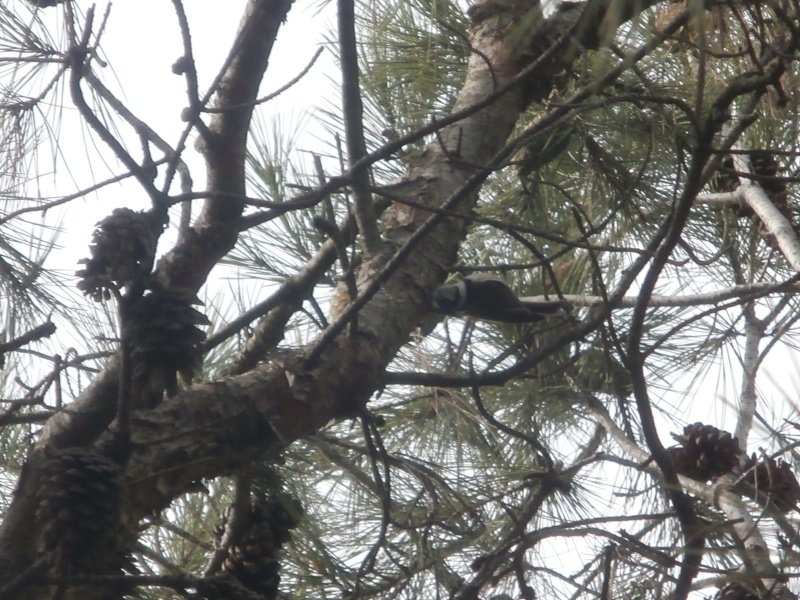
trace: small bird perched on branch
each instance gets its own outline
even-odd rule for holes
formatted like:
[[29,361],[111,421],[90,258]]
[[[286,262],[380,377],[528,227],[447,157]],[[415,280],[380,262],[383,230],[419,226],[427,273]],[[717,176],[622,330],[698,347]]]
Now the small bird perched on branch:
[[525,323],[543,320],[547,316],[569,306],[565,302],[558,301],[520,300],[505,282],[495,277],[483,274],[472,274],[454,284],[442,285],[433,292],[433,308],[441,313],[453,316],[468,316],[476,319],[510,323]]

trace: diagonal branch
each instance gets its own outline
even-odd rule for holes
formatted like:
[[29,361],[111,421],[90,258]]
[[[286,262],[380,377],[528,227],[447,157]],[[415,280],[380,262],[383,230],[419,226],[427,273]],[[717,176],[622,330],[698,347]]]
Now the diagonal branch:
[[[788,219],[783,215],[769,198],[760,183],[752,177],[740,176],[739,181],[739,191],[743,202],[752,209],[774,239],[783,255],[795,271],[800,271],[800,241],[797,234]],[[733,158],[735,170],[741,173],[752,174],[752,166],[749,158],[746,154],[734,153]],[[742,150],[741,144],[735,144],[733,149]]]

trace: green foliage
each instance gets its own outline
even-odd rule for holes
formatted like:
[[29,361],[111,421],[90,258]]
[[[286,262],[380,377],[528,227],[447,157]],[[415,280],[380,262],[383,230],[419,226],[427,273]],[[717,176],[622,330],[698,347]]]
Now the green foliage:
[[[471,211],[459,213],[467,231],[455,265],[443,265],[452,279],[477,271],[502,276],[519,297],[564,298],[570,308],[538,324],[512,324],[451,318],[419,325],[389,365],[365,411],[267,456],[258,456],[249,471],[187,485],[189,491],[140,523],[139,538],[127,546],[140,575],[187,577],[159,588],[136,587],[136,598],[162,598],[196,589],[190,578],[206,577],[216,551],[229,558],[242,537],[220,548],[230,505],[267,503],[265,564],[280,558],[280,598],[670,598],[680,574],[687,536],[675,514],[675,493],[656,468],[653,434],[670,446],[670,434],[699,419],[733,431],[759,422],[747,449],[796,463],[796,388],[774,394],[761,387],[756,410],[744,405],[762,383],[768,352],[798,349],[796,270],[752,216],[708,198],[723,190],[724,129],[709,137],[704,127],[741,73],[759,74],[778,40],[791,34],[779,11],[763,3],[689,9],[674,4],[655,7],[608,33],[601,48],[584,51],[556,78],[550,96],[527,107]],[[360,266],[362,243],[349,233],[355,222],[353,185],[319,196],[315,190],[348,169],[337,83],[314,111],[292,121],[255,112],[246,159],[247,207],[234,249],[224,255],[205,293],[214,336],[196,381],[221,380],[261,334],[267,347],[252,363],[274,362],[290,383],[308,376],[309,366],[289,351],[314,347],[331,318],[326,302]],[[40,341],[10,355],[0,381],[8,411],[0,414],[0,465],[5,499],[46,419],[78,400],[109,355],[119,349],[126,295],[90,309],[64,288],[70,278],[49,268],[58,228],[47,218],[36,224],[24,212],[0,221],[0,313],[7,342],[54,313],[65,331],[57,341]],[[357,5],[364,132],[369,153],[448,114],[463,86],[469,63],[483,59],[471,45],[466,7],[448,0],[373,0]],[[725,120],[732,122],[748,109],[760,116],[738,139],[745,151],[767,149],[777,157],[790,219],[796,219],[797,63],[789,54],[779,83],[764,84],[734,101]],[[707,538],[698,583],[707,596],[714,584],[753,574],[755,550],[732,527],[741,522],[697,482],[690,502]],[[23,104],[0,113],[4,192],[32,213],[48,206],[19,193],[22,174],[40,142]],[[741,511],[755,518],[777,578],[796,577],[794,532],[769,504],[748,502]],[[6,8],[0,8],[0,44],[17,52],[16,94],[34,85],[38,67],[23,66],[56,52]],[[441,140],[431,133],[369,166],[370,184],[378,188],[424,165]],[[324,262],[319,256],[334,242],[338,247],[302,296],[249,316],[279,286]],[[318,420],[316,411],[328,398],[313,397],[304,407],[275,407],[276,418]],[[658,274],[654,269],[663,240],[677,231],[676,243]],[[343,333],[342,353],[365,343],[355,327]],[[448,155],[453,171],[485,168]],[[111,429],[81,443],[89,445],[119,434]],[[675,17],[684,21],[669,37],[661,33]],[[229,398],[248,410],[252,397]],[[55,145],[55,129],[37,132]],[[119,116],[97,108],[107,123]]]

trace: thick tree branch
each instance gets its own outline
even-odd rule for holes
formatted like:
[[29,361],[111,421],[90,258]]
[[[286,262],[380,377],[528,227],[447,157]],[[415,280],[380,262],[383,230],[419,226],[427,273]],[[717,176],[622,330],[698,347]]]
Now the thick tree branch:
[[[178,395],[148,416],[141,414],[135,446],[140,449],[131,460],[131,478],[139,482],[134,504],[144,511],[152,508],[154,495],[164,501],[180,492],[193,479],[232,469],[253,457],[311,433],[330,420],[355,414],[378,385],[380,373],[427,310],[427,293],[443,279],[442,265],[448,264],[463,233],[459,223],[443,220],[415,248],[413,260],[403,261],[359,313],[359,335],[356,339],[337,337],[310,371],[297,362],[303,354],[287,357],[243,375],[222,382],[203,384]],[[465,157],[471,164],[487,164],[494,153],[503,146],[523,104],[513,90],[493,104],[443,131],[443,138],[481,139],[482,143],[464,146]],[[473,170],[450,162],[437,143],[426,149],[427,160],[411,170],[401,192],[437,206],[469,181]],[[395,204],[384,219],[386,239],[403,242],[431,216],[424,210],[407,209]],[[481,102],[481,95],[493,95],[496,79],[484,60],[472,59],[461,99],[454,110],[459,110],[472,101]],[[497,65],[503,66],[504,55],[498,43],[504,33],[485,20],[473,30],[474,44]],[[242,418],[259,432],[254,438],[236,433],[236,428],[228,429],[229,420]],[[361,268],[359,289],[366,289],[375,278],[375,269]],[[157,443],[177,444],[175,452],[154,449]],[[215,405],[226,398],[242,398],[242,403],[227,403],[227,409]],[[192,435],[197,423],[205,423],[212,428]],[[211,448],[228,448],[224,458]],[[208,435],[222,436],[208,444]],[[189,466],[184,461],[188,456],[195,458]],[[186,432],[172,437],[168,432]]]
[[[398,260],[379,254],[366,260],[358,273],[359,290],[376,290],[360,310],[358,336],[330,337],[236,377],[193,386],[151,410],[135,414],[131,424],[132,455],[125,472],[129,493],[126,535],[135,538],[138,519],[165,506],[198,479],[228,473],[323,427],[328,421],[357,415],[380,384],[382,371],[429,311],[429,293],[443,280],[465,233],[462,221],[430,215],[430,211],[397,204],[383,217],[385,237]],[[506,47],[512,27],[528,13],[527,3],[511,3],[490,14],[478,11],[471,32],[471,45],[478,51],[471,57],[464,85],[454,107],[453,123],[441,131],[442,144],[430,144],[409,172],[399,193],[425,206],[440,206],[449,198],[467,212],[474,205],[484,173],[475,165],[489,165],[491,169],[527,102],[552,88],[553,79],[576,55],[562,50],[573,42],[599,43],[596,24],[608,16],[628,18],[653,3],[607,1],[591,2],[578,18],[548,32],[546,23],[526,58]],[[287,0],[251,0],[248,4],[233,59],[220,82],[216,108],[234,107],[215,113],[203,137],[202,150],[208,165],[207,190],[244,198],[245,143],[254,100],[279,26],[291,5]],[[35,449],[0,532],[0,573],[19,572],[36,557],[36,493],[37,485],[36,460],[69,445],[88,445],[106,427],[113,413],[118,364],[102,372],[81,399],[72,404],[70,412],[50,420]],[[192,232],[159,262],[155,275],[167,287],[197,291],[211,269],[235,244],[244,201],[217,198],[208,200]],[[321,349],[313,367],[304,361],[314,345]],[[636,260],[627,284],[648,260],[645,254]],[[595,326],[602,316],[574,330],[575,337]],[[598,83],[617,77],[626,66],[620,65]],[[659,39],[645,45],[633,60],[645,55]],[[588,88],[574,99],[582,100],[593,91]],[[552,115],[564,114],[569,108],[556,108]],[[366,169],[361,161],[350,170]],[[383,271],[388,261],[395,271]],[[330,180],[333,190],[341,181]]]
[[[234,245],[239,231],[239,221],[244,203],[234,198],[245,198],[244,177],[245,146],[252,108],[248,101],[256,97],[279,26],[284,21],[291,2],[284,0],[277,4],[268,0],[251,0],[245,11],[234,53],[221,80],[217,106],[242,105],[234,110],[221,112],[213,117],[208,129],[214,146],[206,145],[204,151],[208,165],[207,190],[225,195],[209,199],[190,234],[158,262],[155,275],[166,287],[197,291],[204,282],[209,272]],[[40,443],[60,447],[84,444],[96,437],[111,418],[107,399],[115,394],[118,363],[114,360],[71,407],[71,411],[58,416],[49,422]]]
[[[245,196],[244,171],[245,147],[252,111],[252,102],[256,97],[277,33],[291,5],[290,0],[250,0],[245,10],[234,54],[221,80],[217,98],[217,107],[234,106],[240,107],[214,115],[208,128],[203,150],[208,166],[208,190]],[[37,447],[29,458],[27,475],[20,478],[18,489],[0,532],[0,573],[16,573],[35,556],[37,530],[29,525],[35,522],[36,494],[38,475],[35,464],[58,448],[89,445],[113,418],[120,363],[115,359],[69,409],[51,419],[44,429]],[[165,287],[197,291],[214,265],[233,247],[238,235],[238,221],[244,205],[242,201],[208,200],[193,231],[172,251],[159,262],[155,274]],[[80,68],[85,58],[86,39],[72,50],[73,68],[71,87],[75,101],[81,103]],[[135,161],[127,166],[141,179]],[[97,119],[89,112],[86,119]]]

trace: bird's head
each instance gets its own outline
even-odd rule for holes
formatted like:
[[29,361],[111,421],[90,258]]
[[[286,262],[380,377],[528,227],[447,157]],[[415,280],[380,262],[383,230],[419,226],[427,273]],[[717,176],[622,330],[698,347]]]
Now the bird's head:
[[444,314],[448,314],[453,315],[463,308],[466,298],[463,280],[455,284],[445,285],[438,287],[433,293],[432,305],[435,310]]

